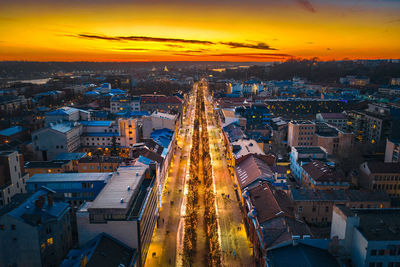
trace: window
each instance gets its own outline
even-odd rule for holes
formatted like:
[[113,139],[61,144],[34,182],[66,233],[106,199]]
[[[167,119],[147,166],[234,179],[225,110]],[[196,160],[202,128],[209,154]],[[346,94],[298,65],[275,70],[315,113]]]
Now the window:
[[52,238],[48,238],[47,241],[47,245],[52,245],[53,243],[53,238],[51,237]]
[[86,188],[87,186],[87,184],[86,183],[82,183],[82,188]]
[[316,211],[316,207],[314,207],[316,206],[312,207],[312,212],[315,212]]
[[12,224],[11,227],[12,230],[16,230],[16,225],[14,224]]
[[0,229],[4,231],[5,229],[5,225],[1,224],[0,227]]
[[371,256],[376,256],[377,254],[377,250],[371,250],[370,253]]
[[329,212],[329,206],[326,206],[325,208],[325,212]]
[[369,265],[369,267],[375,267],[375,262],[370,262]]
[[302,212],[303,208],[304,207],[300,206],[298,208],[298,212]]
[[381,257],[382,256],[385,254],[385,250],[381,249],[378,251],[378,253]]

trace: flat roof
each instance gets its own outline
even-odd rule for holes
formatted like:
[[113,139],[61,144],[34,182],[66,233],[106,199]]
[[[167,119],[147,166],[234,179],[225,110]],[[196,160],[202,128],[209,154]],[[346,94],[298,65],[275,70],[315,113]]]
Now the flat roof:
[[315,146],[310,146],[306,147],[302,146],[298,146],[294,147],[297,152],[301,154],[309,154],[322,153],[326,153],[321,147]]
[[103,127],[112,126],[110,125],[114,122],[112,121],[103,121],[99,120],[101,121],[80,121],[80,122],[83,126],[94,127]]
[[55,160],[51,161],[37,161],[25,162],[25,164],[24,168],[28,169],[31,168],[59,168],[71,161],[69,160]]
[[[142,166],[126,166],[118,168],[117,172],[113,173],[112,177],[104,188],[92,203],[89,209],[128,209],[132,201],[137,194],[139,190],[140,185],[145,177],[145,173],[148,167]],[[121,204],[121,199],[124,201]],[[127,190],[129,186],[130,190]]]
[[151,116],[152,117],[162,118],[171,120],[175,120],[177,117],[177,115],[170,114],[166,113],[163,113],[155,111],[155,112],[152,113]]
[[33,175],[30,179],[27,180],[27,183],[44,182],[50,183],[53,182],[69,182],[92,181],[105,181],[111,178],[112,174],[113,173],[44,173],[42,174],[37,174]]
[[19,133],[24,129],[20,126],[13,126],[15,127],[11,127],[0,131],[0,135],[7,136],[11,136],[15,134]]
[[66,153],[60,153],[53,159],[56,160],[78,160],[86,156],[86,153],[70,153],[64,152]]

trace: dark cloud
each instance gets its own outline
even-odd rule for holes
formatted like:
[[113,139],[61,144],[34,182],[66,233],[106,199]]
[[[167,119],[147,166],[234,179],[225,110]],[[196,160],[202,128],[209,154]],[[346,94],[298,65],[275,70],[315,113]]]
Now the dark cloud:
[[327,48],[327,50],[333,50],[331,48]]
[[75,35],[75,37],[88,39],[95,39],[113,41],[135,41],[154,42],[158,42],[179,43],[186,43],[197,44],[210,45],[214,44],[214,43],[210,41],[196,40],[187,39],[171,38],[150,37],[144,36],[107,36],[103,35],[87,34],[77,34],[79,35]]
[[[224,57],[243,58],[264,59],[275,59],[273,60],[279,59],[290,58],[294,56],[292,56],[287,54],[283,54],[263,53],[218,53],[214,54],[203,54],[200,56],[208,57]],[[186,53],[174,53],[174,55],[181,56],[199,56],[199,55],[192,54]]]
[[315,9],[309,0],[296,0],[296,3],[301,7],[304,9],[313,13],[317,12],[316,11]]
[[233,48],[248,48],[264,50],[278,50],[274,48],[271,48],[268,44],[261,42],[260,42],[256,44],[243,43],[235,42],[220,42],[220,44],[228,45],[229,46]]
[[188,44],[214,45],[220,44],[228,46],[232,48],[246,48],[262,50],[277,50],[276,48],[272,48],[267,44],[263,42],[252,43],[232,42],[214,42],[206,40],[187,39],[175,38],[150,37],[148,36],[111,36],[95,34],[81,33],[83,34],[71,35],[66,35],[64,36],[73,37],[86,39],[101,40],[111,41],[126,42],[130,41],[147,42],[152,42],[167,43],[166,45],[170,47],[183,48],[183,46],[175,43]]

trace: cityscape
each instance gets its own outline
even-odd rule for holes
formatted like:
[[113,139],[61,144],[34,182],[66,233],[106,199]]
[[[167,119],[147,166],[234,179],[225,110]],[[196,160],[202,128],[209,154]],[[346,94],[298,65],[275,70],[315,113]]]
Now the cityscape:
[[188,1],[98,0],[76,1],[22,0],[0,1],[0,187],[0,267],[129,267],[186,266],[313,267],[400,267],[400,2],[391,0],[310,0]]

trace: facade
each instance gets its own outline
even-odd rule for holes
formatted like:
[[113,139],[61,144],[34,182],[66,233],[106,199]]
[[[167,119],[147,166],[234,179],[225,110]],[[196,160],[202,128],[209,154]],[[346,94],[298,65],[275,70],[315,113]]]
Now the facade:
[[56,155],[60,153],[73,152],[79,149],[81,143],[80,139],[82,132],[82,126],[76,122],[64,122],[55,124],[51,123],[48,127],[38,130],[32,133],[32,139],[33,147],[36,157],[44,161],[50,160],[54,159]]
[[314,122],[308,121],[290,121],[288,125],[288,145],[292,147],[295,146],[313,146],[314,142],[314,135],[316,130],[316,126]]
[[26,193],[25,186],[26,181],[29,177],[26,174],[24,168],[23,156],[16,151],[0,151],[0,208],[10,203],[12,198],[15,194],[22,193]]
[[90,113],[86,111],[74,108],[68,107],[63,107],[56,110],[49,112],[45,114],[45,123],[47,127],[51,123],[55,124],[63,122],[74,122],[90,120]]
[[344,205],[350,208],[390,208],[391,205],[389,196],[384,192],[377,192],[354,190],[322,190],[300,189],[290,188],[290,196],[293,202],[294,210],[297,217],[302,219],[309,224],[320,225],[329,225],[332,221],[333,206],[340,204]]
[[350,132],[346,132],[339,129],[334,126],[331,126],[326,123],[317,123],[317,129],[314,137],[314,141],[313,145],[323,147],[327,150],[328,154],[333,155],[341,154],[347,156],[352,152],[354,141],[354,134]]
[[[328,154],[324,148],[320,147],[304,147],[300,146],[296,147],[292,146],[290,154],[290,168],[293,175],[298,181],[300,183],[303,176],[303,165],[308,163],[314,160],[318,160],[328,164],[327,158]],[[329,165],[333,165],[330,162]]]
[[268,249],[281,245],[287,242],[292,242],[294,236],[303,237],[310,237],[311,233],[306,224],[299,219],[295,219],[291,206],[290,199],[284,191],[276,189],[266,182],[260,182],[259,185],[243,190],[244,205],[243,210],[246,215],[245,220],[249,230],[248,236],[253,244],[253,251],[256,261],[259,266],[267,266],[267,253]]
[[64,195],[65,199],[73,206],[79,206],[85,201],[93,201],[105,186],[112,175],[111,173],[47,173],[43,174],[35,174],[27,181],[27,191],[32,194],[43,186],[44,186]]
[[142,95],[140,101],[140,107],[142,111],[155,112],[153,111],[164,112],[169,112],[173,111],[174,113],[178,113],[182,114],[183,108],[183,100],[176,96],[154,95]]
[[118,168],[110,180],[93,202],[86,202],[77,213],[77,220],[79,236],[79,244],[82,245],[103,232],[119,240],[128,246],[138,251],[138,266],[143,266],[151,240],[158,215],[157,194],[156,186],[154,186],[155,177],[150,174],[148,167],[140,166],[128,166]]
[[385,156],[385,160],[383,160],[387,163],[394,162],[400,162],[400,142],[391,139],[387,139],[386,145]]
[[348,121],[347,116],[343,113],[317,113],[316,116],[316,121],[320,122],[324,122],[335,126],[341,129],[345,129],[347,127],[347,123]]
[[359,180],[359,185],[364,188],[371,190],[381,190],[386,191],[390,197],[400,198],[400,163],[392,163],[376,162],[370,161],[372,162],[365,162],[360,165],[361,176]]
[[351,260],[353,266],[358,267],[387,266],[394,267],[400,265],[400,233],[397,228],[400,224],[400,209],[350,209],[342,205],[336,205],[333,210],[331,233],[331,238],[338,239],[338,245],[335,249],[342,258]]
[[42,173],[59,173],[70,172],[74,171],[73,167],[73,163],[71,160],[61,161],[54,160],[52,161],[36,161],[26,162],[24,166],[24,168],[27,172],[29,176],[30,177],[31,177],[35,174]]
[[0,131],[0,143],[8,143],[18,139],[22,139],[24,134],[24,129],[20,126],[14,126]]
[[119,157],[108,157],[101,156],[97,157],[85,157],[80,159],[78,163],[78,172],[80,173],[101,172],[113,172],[117,170],[117,169],[120,165],[122,161],[123,160]]
[[347,189],[349,188],[350,184],[344,177],[343,173],[340,173],[335,170],[334,167],[328,165],[318,160],[313,160],[307,163],[302,166],[303,172],[302,170],[302,175],[301,182],[306,188],[311,189],[324,190]]
[[145,139],[149,138],[151,134],[154,130],[158,130],[166,128],[167,129],[174,131],[177,129],[177,120],[178,116],[173,114],[163,113],[155,111],[149,116],[142,117],[142,128],[143,136],[141,136]]
[[134,111],[140,111],[140,96],[129,96],[124,95],[120,96],[115,96],[111,98],[110,103],[110,107],[111,113],[115,114],[116,113]]
[[47,188],[42,188],[29,197],[28,195],[20,195],[13,200],[8,206],[0,210],[0,248],[0,261],[3,266],[21,266],[34,267],[38,266],[55,267],[59,265],[72,246],[71,217],[69,204],[63,202],[55,201],[53,197],[54,191]]

